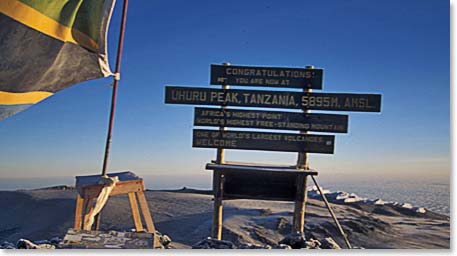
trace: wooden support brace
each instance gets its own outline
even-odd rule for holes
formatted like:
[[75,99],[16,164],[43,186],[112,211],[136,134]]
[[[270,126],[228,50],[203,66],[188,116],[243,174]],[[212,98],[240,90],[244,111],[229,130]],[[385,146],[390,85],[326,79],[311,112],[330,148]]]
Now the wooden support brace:
[[154,239],[153,244],[154,248],[160,248],[160,242],[156,234],[156,230],[151,216],[147,201],[143,191],[138,191],[136,193],[143,217],[146,223],[147,231],[149,233],[153,233],[154,235]]
[[141,217],[140,215],[136,197],[134,192],[129,192],[128,195],[132,213],[132,215],[134,222],[136,231],[139,232],[143,231],[143,227]]
[[136,192],[141,210],[142,213],[145,221],[146,222],[147,230],[150,233],[154,233],[156,232],[149,209],[145,196],[143,191],[138,191],[140,192]]

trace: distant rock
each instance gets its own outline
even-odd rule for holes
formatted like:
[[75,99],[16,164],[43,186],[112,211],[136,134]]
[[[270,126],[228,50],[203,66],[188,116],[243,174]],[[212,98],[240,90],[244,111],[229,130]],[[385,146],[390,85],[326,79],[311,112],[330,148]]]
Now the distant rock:
[[340,192],[336,192],[336,195],[335,200],[337,201],[341,201],[345,203],[352,203],[364,201],[365,202],[368,200],[365,198],[360,197],[354,193]]
[[384,205],[387,203],[381,199],[375,199],[373,200],[369,200],[368,203],[370,203],[374,205]]
[[400,206],[407,209],[412,209],[413,208],[412,204],[408,203],[405,203]]
[[[309,190],[308,188],[308,193],[310,193],[312,197],[317,196],[321,196],[318,194],[320,194],[318,189],[317,186],[312,186]],[[325,196],[325,194],[331,193],[331,191],[329,190],[323,189],[321,186],[320,188]]]
[[[426,209],[422,207],[416,207],[409,203],[389,202],[384,201],[380,198],[374,199],[370,199],[361,197],[354,193],[349,193],[342,191],[331,192],[330,190],[324,190],[321,188],[328,201],[331,203],[344,204],[353,204],[353,206],[360,206],[364,204],[369,205],[381,206],[385,205],[396,209],[400,208],[402,213],[411,215],[415,216],[418,214],[423,214],[428,213]],[[308,197],[321,200],[321,196],[316,186],[312,186],[308,191]],[[387,209],[376,209],[375,212],[381,214],[384,212],[388,215],[392,215],[392,212]]]
[[64,185],[56,185],[58,186],[54,186],[42,188],[34,189],[35,190],[74,190],[75,188],[74,186]]
[[414,207],[413,210],[414,210],[418,213],[425,214],[426,213],[426,209],[422,207]]

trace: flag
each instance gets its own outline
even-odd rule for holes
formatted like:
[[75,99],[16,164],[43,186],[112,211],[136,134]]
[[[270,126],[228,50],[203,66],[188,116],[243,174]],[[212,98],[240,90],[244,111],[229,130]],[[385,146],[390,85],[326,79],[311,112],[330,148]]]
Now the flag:
[[106,41],[107,31],[115,0],[0,0],[0,121],[41,101],[59,91],[80,82],[112,75],[108,62]]

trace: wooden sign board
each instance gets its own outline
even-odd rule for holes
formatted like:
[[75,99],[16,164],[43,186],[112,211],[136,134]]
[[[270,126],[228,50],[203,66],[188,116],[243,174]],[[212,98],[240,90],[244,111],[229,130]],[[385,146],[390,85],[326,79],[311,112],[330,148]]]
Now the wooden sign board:
[[224,185],[223,200],[238,199],[253,199],[264,200],[287,201],[295,201],[297,186],[298,173],[286,172],[272,172],[250,171],[241,171],[232,170],[224,172]]
[[334,150],[334,135],[328,135],[301,134],[279,133],[258,132],[238,131],[224,131],[214,130],[194,129],[193,134],[193,147],[206,148],[216,148],[237,149],[254,150],[273,151],[296,152],[322,153],[329,154],[333,154]]
[[377,94],[359,94],[337,93],[311,93],[257,90],[239,90],[233,89],[227,90],[221,89],[199,88],[166,86],[165,103],[174,104],[211,105],[234,106],[260,107],[271,108],[307,109],[318,110],[347,111],[374,112],[380,112],[381,108],[381,95]]
[[322,89],[323,69],[288,68],[272,67],[233,66],[217,65],[211,65],[211,74],[210,83],[213,85],[230,85],[253,86],[278,87],[287,88],[295,88]]
[[307,131],[326,132],[347,133],[348,127],[348,115],[324,114],[316,114],[293,112],[267,111],[253,110],[228,109],[204,108],[195,108],[194,125],[199,126],[237,127],[244,128],[276,129],[285,130],[298,130]]

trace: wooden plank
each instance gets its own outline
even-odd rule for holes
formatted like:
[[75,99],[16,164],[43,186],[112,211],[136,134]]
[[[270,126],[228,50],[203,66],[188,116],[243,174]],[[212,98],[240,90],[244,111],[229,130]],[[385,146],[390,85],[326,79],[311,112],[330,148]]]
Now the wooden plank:
[[139,192],[144,191],[144,188],[143,181],[141,178],[140,180],[136,180],[121,182],[117,183],[110,195],[124,194],[132,192]]
[[288,130],[298,130],[307,131],[326,132],[347,133],[348,127],[348,115],[324,114],[308,114],[296,112],[267,111],[253,110],[227,109],[223,110],[214,108],[195,108],[194,123],[195,126],[204,126],[252,128]]
[[134,192],[129,192],[128,195],[132,213],[132,218],[133,216],[136,231],[139,232],[143,231],[143,227],[141,217],[139,213],[139,210],[135,194]]
[[295,173],[305,173],[308,175],[318,175],[318,171],[311,169],[306,170],[302,170],[296,169],[295,165],[291,166],[287,165],[281,165],[261,164],[255,163],[233,162],[230,161],[223,164],[209,163],[206,165],[206,169],[210,170],[233,171],[239,171],[260,172],[277,172],[288,173],[286,172]]
[[328,135],[295,134],[285,133],[250,132],[244,131],[226,131],[212,130],[194,129],[193,134],[193,147],[208,148],[244,149],[249,150],[280,151],[291,152],[301,152],[320,153],[333,154],[334,150],[334,135]]
[[147,230],[150,233],[155,233],[156,231],[152,219],[148,205],[148,204],[143,191],[139,191],[141,192],[136,192],[141,210],[145,221],[146,222]]
[[255,90],[241,90],[233,89],[227,90],[221,89],[199,88],[171,86],[167,86],[165,92],[165,103],[172,104],[212,105],[256,107],[275,108],[302,109],[341,111],[376,112],[381,112],[381,94],[361,94],[339,93],[320,93],[273,91]]
[[[216,154],[216,162],[219,163],[224,163],[225,161],[225,152],[224,148],[218,148]],[[220,131],[224,131],[227,130],[227,127],[222,126],[218,128]],[[229,85],[224,84],[223,86],[222,84],[222,88],[226,90],[229,89]],[[221,106],[221,110],[225,111],[228,108],[225,106]],[[227,63],[223,64],[226,65],[227,65]]]
[[210,83],[213,85],[221,85],[226,84],[246,86],[262,86],[271,87],[294,88],[303,88],[322,89],[322,85],[323,69],[317,69],[296,68],[284,67],[263,67],[223,65],[211,65],[211,74]]
[[76,204],[75,214],[74,229],[78,229],[77,230],[81,229],[82,221],[82,217],[84,205],[84,200],[79,193],[77,193]]
[[295,172],[283,172],[279,171],[273,172],[257,171],[235,170],[223,171],[224,179],[224,189],[223,198],[224,200],[235,199],[251,199],[264,200],[287,201],[296,201],[297,179],[303,173]]
[[[144,189],[143,182],[142,178],[138,180],[133,180],[118,182],[110,194],[111,195],[126,194],[130,192],[136,192],[143,191]],[[91,196],[93,197],[97,197],[100,193],[103,188],[103,185],[90,185],[84,187],[84,190],[86,194]]]
[[[297,157],[296,168],[299,169],[309,169],[309,156],[308,152],[298,152]],[[308,115],[306,114],[311,114],[311,110],[309,109],[302,109],[303,114]],[[308,134],[309,132],[310,131],[304,130],[300,130],[299,134]],[[312,89],[304,89],[304,92],[309,93],[313,92],[312,91]]]

